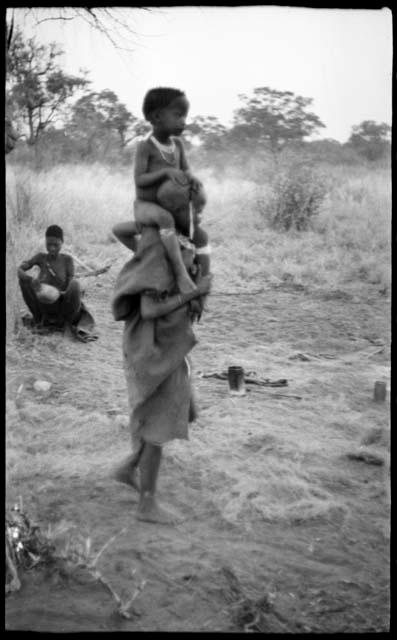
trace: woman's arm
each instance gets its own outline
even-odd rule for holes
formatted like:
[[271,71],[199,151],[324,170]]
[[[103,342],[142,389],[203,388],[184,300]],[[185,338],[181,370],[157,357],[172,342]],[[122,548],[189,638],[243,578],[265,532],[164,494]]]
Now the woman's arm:
[[18,268],[17,273],[19,278],[23,280],[31,280],[32,276],[28,275],[26,272],[36,265],[41,266],[40,254],[36,254],[35,256],[28,260],[22,262]]
[[141,315],[143,319],[154,319],[166,315],[178,308],[183,306],[188,302],[193,299],[209,293],[211,285],[212,276],[209,275],[202,278],[198,281],[196,290],[185,294],[176,294],[163,300],[160,300],[149,294],[143,294],[141,297]]
[[122,223],[116,224],[112,229],[113,234],[115,235],[117,239],[129,249],[135,253],[137,249],[138,241],[137,235],[139,235],[137,227],[134,221],[130,221]]

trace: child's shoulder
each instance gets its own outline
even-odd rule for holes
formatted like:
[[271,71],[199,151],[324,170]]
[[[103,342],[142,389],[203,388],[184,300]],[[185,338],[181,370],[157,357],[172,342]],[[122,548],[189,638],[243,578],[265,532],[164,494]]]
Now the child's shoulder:
[[153,149],[153,145],[150,140],[150,136],[139,141],[137,145],[136,150],[138,153],[149,153],[154,150]]

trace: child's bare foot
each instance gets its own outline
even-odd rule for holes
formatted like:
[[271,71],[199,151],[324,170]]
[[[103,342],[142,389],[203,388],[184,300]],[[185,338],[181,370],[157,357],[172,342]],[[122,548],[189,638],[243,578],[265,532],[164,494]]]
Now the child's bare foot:
[[194,292],[197,288],[193,281],[188,277],[189,276],[185,277],[180,276],[177,281],[178,287],[181,294],[188,294]]
[[137,469],[132,467],[128,464],[124,463],[115,469],[111,476],[117,481],[126,484],[132,487],[139,492],[140,490],[138,475]]
[[176,514],[158,505],[156,499],[152,496],[142,496],[137,511],[137,519],[149,522],[163,524],[176,524],[181,521],[181,518]]

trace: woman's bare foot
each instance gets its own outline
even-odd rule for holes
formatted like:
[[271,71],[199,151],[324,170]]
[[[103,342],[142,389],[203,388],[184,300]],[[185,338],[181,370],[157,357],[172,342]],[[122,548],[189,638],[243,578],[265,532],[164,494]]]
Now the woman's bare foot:
[[126,484],[132,487],[137,491],[140,492],[140,489],[137,469],[133,467],[129,464],[124,463],[115,469],[112,476],[116,481]]
[[156,499],[151,495],[141,496],[137,511],[137,519],[144,521],[162,524],[176,524],[181,521],[180,516],[158,505]]

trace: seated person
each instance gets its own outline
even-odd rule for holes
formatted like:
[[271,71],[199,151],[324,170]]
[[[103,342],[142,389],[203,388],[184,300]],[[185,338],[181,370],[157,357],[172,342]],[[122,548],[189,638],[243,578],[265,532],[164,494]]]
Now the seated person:
[[135,160],[136,201],[134,205],[135,220],[138,226],[155,226],[159,228],[161,239],[173,268],[180,293],[189,293],[195,289],[195,285],[189,277],[182,259],[176,231],[191,240],[196,249],[196,260],[203,276],[207,275],[210,270],[208,236],[200,226],[200,215],[205,204],[205,196],[201,182],[191,174],[182,142],[178,137],[183,131],[189,104],[184,93],[176,89],[166,88],[157,88],[149,91],[145,97],[143,107],[144,116],[152,125],[152,135],[138,145]]
[[[63,242],[63,231],[58,225],[52,225],[47,228],[45,235],[47,253],[38,253],[30,259],[22,262],[18,269],[18,275],[19,283],[24,300],[32,314],[35,323],[42,326],[51,325],[61,327],[67,325],[71,327],[77,324],[81,315],[81,295],[79,282],[74,279],[74,265],[73,258],[66,254],[60,253]],[[36,265],[40,268],[38,277],[34,278],[26,272]]]

